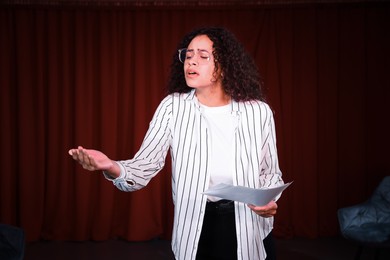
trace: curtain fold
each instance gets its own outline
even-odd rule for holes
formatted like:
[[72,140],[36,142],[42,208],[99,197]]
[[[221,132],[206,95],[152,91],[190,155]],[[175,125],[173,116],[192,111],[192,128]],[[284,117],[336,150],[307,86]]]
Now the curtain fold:
[[169,158],[164,169],[145,189],[132,193],[122,193],[98,173],[91,173],[84,170],[67,155],[68,149],[79,145],[104,151],[111,159],[130,159],[139,148],[155,109],[163,97],[171,60],[176,53],[177,44],[184,34],[196,27],[208,25],[225,26],[231,30],[253,56],[264,79],[268,101],[275,113],[279,157],[284,181],[295,181],[279,200],[279,210],[275,223],[275,235],[283,237],[299,236],[310,237],[338,235],[337,208],[364,201],[383,177],[390,174],[388,159],[389,136],[388,109],[390,83],[387,73],[390,69],[390,25],[390,5],[386,3],[291,5],[272,7],[250,6],[244,5],[239,8],[185,7],[99,8],[48,6],[0,5],[0,104],[1,126],[0,222],[20,226],[25,230],[28,242],[40,239],[57,240],[104,240],[117,237],[133,241],[146,240],[157,237],[170,239],[173,215]]

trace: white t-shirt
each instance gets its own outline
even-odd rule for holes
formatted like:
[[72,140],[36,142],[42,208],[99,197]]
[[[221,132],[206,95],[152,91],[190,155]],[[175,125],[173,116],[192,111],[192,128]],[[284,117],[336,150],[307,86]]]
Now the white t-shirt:
[[[202,109],[202,113],[206,119],[207,125],[211,135],[211,152],[210,175],[210,179],[209,188],[220,183],[233,184],[233,163],[234,159],[233,152],[234,124],[234,118],[231,114],[231,105],[229,104],[224,106],[214,107],[208,107],[201,104]],[[214,201],[220,200],[220,198],[209,196],[207,200]]]

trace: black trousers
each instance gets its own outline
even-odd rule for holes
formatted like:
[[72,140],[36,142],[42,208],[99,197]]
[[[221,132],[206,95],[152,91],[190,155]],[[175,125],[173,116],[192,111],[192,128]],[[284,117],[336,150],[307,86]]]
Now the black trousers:
[[[237,246],[236,233],[234,209],[234,201],[223,200],[216,202],[207,202],[206,211],[197,252],[196,260],[237,260]],[[267,260],[276,260],[275,246],[272,234],[270,234],[263,240],[267,256]]]
[[24,258],[25,240],[25,233],[21,228],[4,224],[0,224],[0,259],[5,260],[21,260]]

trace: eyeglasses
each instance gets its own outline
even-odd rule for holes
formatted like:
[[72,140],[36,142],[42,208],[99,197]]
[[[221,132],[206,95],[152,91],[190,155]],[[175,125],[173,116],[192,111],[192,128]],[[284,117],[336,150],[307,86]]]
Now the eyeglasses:
[[[179,49],[178,52],[179,60],[183,63],[187,62],[185,61],[190,61],[194,59],[195,55],[195,50],[191,49],[183,48],[184,49]],[[198,50],[197,53],[198,58],[197,61],[199,65],[203,65],[208,63],[210,60],[211,54],[206,50]]]

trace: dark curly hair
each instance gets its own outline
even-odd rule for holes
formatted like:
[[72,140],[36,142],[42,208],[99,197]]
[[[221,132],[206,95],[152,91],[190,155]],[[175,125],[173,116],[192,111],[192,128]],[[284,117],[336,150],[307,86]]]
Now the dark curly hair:
[[[216,76],[219,68],[223,74],[222,83],[224,91],[236,101],[265,100],[262,91],[263,84],[256,65],[253,59],[245,50],[241,44],[231,32],[224,28],[214,27],[207,27],[194,30],[186,35],[178,45],[178,49],[187,47],[194,37],[201,35],[207,35],[213,43],[213,54],[215,62],[215,72]],[[186,83],[183,69],[183,65],[179,60],[177,50],[174,54],[167,86],[168,94],[177,93],[186,93],[192,90]]]

